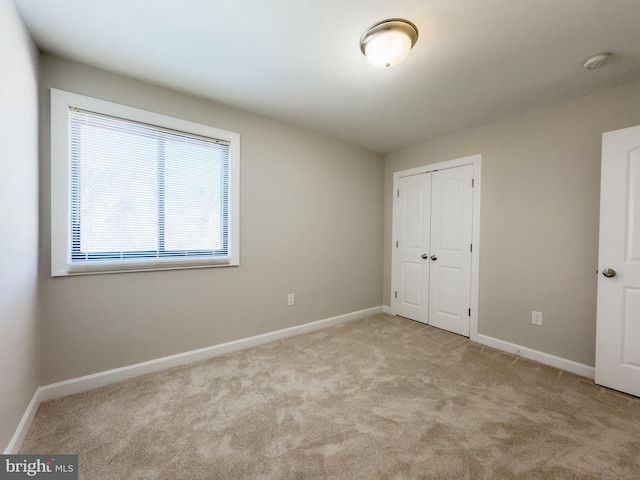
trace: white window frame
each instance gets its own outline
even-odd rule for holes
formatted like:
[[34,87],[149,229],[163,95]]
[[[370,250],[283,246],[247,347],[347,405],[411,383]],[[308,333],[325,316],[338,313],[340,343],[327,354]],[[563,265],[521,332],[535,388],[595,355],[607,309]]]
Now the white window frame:
[[[51,276],[56,276],[195,268],[233,266],[239,266],[240,194],[240,134],[151,112],[64,91],[51,88]],[[70,108],[74,108],[210,138],[229,142],[229,208],[230,257],[224,259],[200,258],[153,259],[140,262],[120,260],[92,264],[88,262],[80,266],[72,265],[70,258],[71,253],[70,202],[71,183],[70,174],[70,123],[69,114]]]

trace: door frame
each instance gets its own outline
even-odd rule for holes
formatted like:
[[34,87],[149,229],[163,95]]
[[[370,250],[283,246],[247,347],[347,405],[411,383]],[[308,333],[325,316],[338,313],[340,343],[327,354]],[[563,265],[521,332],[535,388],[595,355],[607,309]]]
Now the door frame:
[[[470,340],[478,342],[479,270],[480,242],[480,228],[481,170],[481,153],[469,156],[435,163],[400,171],[393,172],[393,193],[398,189],[398,182],[400,178],[425,173],[468,165],[473,165],[474,169],[473,205],[472,218],[472,239],[473,249],[471,253],[471,289],[470,306],[471,310],[469,336]],[[393,265],[396,260],[396,250],[393,245],[395,236],[393,212],[392,214],[391,271],[391,302],[390,313],[395,315],[393,297],[394,288],[393,277]],[[392,195],[394,204],[396,196]]]

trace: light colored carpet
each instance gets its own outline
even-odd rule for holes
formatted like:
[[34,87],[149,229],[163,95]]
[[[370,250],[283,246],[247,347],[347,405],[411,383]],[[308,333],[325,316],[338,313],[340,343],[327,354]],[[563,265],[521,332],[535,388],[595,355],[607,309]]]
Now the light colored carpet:
[[462,337],[396,317],[377,315],[320,331],[256,347],[195,364],[153,374],[42,404],[21,453],[78,453],[80,478],[90,480],[149,479],[308,479],[640,479],[640,400],[599,387],[588,379],[522,359],[474,343]]

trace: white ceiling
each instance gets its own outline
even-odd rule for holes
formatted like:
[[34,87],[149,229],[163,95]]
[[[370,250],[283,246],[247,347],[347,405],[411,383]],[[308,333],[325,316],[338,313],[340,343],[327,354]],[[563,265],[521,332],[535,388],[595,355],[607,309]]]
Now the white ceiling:
[[[381,153],[602,89],[640,79],[640,0],[107,0],[15,0],[40,50],[135,78],[201,96],[296,125],[314,129]],[[370,66],[359,50],[359,37],[369,25],[390,17],[407,18],[419,28],[419,40],[405,63],[384,71]],[[586,71],[581,65],[591,54],[612,52],[613,60],[600,70]]]

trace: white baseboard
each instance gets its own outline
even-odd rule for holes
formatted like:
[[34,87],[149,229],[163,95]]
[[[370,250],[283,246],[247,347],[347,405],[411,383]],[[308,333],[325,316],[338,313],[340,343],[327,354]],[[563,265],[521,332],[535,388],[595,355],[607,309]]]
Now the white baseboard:
[[382,307],[382,312],[386,314],[393,314],[391,308],[391,307],[384,305]]
[[42,387],[38,387],[29,404],[10,442],[4,452],[5,455],[18,453],[22,445],[33,420],[42,401],[40,398],[40,392]]
[[219,356],[236,351],[290,337],[315,331],[370,315],[382,313],[384,307],[380,306],[354,312],[254,336],[208,347],[152,360],[39,387],[36,391],[12,439],[4,453],[9,454],[17,453],[20,449],[40,404],[45,401],[83,392],[151,373]]
[[524,358],[557,368],[582,376],[592,379],[595,377],[595,368],[587,365],[576,362],[532,349],[481,334],[478,334],[478,343],[510,353],[515,354]]

